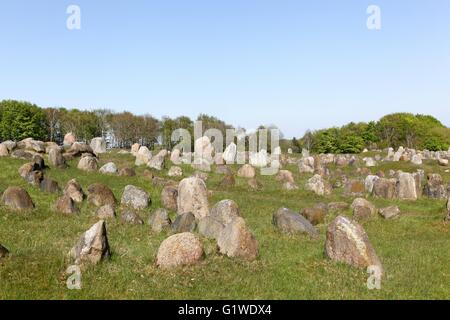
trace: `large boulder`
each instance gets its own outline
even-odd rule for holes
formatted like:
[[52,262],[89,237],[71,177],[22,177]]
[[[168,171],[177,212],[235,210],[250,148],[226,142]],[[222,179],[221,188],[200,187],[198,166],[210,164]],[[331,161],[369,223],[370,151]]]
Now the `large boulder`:
[[152,231],[159,233],[165,230],[169,230],[172,224],[168,213],[165,209],[157,209],[150,217],[148,221],[148,223],[151,227]]
[[62,154],[61,150],[58,148],[51,148],[48,153],[48,160],[50,165],[54,167],[61,168],[65,168],[67,167],[65,159]]
[[247,164],[245,164],[239,169],[237,173],[238,177],[249,178],[254,178],[256,174],[255,170],[251,165]]
[[321,175],[317,174],[310,178],[307,182],[305,187],[305,189],[311,191],[320,196],[329,195],[331,194],[332,190],[331,186],[328,182],[323,179]]
[[124,191],[121,200],[121,204],[124,205],[132,207],[133,209],[140,210],[144,209],[148,207],[150,202],[150,198],[147,192],[144,190],[138,187],[130,185],[129,185],[124,188]]
[[32,200],[27,191],[22,188],[18,187],[8,187],[4,192],[1,199],[2,203],[10,209],[20,211],[26,210],[30,210],[34,209],[34,205]]
[[81,186],[76,179],[71,179],[66,185],[64,189],[64,194],[70,197],[73,201],[77,203],[81,203],[83,201],[84,197],[84,193]]
[[427,179],[426,185],[424,187],[423,191],[423,195],[429,198],[434,199],[447,199],[448,197],[447,191],[445,185],[443,184],[443,180],[441,175],[437,174],[428,174]]
[[332,260],[349,264],[356,267],[365,268],[372,266],[378,266],[382,272],[382,265],[371,244],[366,233],[361,225],[342,216],[338,216],[328,227],[326,237],[325,253]]
[[398,198],[401,200],[417,200],[418,197],[416,185],[416,181],[413,175],[409,173],[401,172],[398,175],[397,192]]
[[286,208],[282,208],[274,213],[272,222],[279,230],[285,233],[292,234],[306,234],[315,239],[318,237],[318,232],[315,228],[306,218],[299,214],[293,211]]
[[211,210],[209,215],[214,219],[218,221],[224,225],[226,225],[232,221],[237,217],[241,217],[240,212],[238,205],[232,200],[222,200],[213,206]]
[[82,235],[78,242],[71,250],[69,254],[76,264],[81,265],[95,265],[106,259],[110,258],[110,248],[109,246],[105,221],[100,220]]
[[99,183],[95,183],[95,184],[90,185],[87,190],[88,195],[87,198],[88,202],[93,205],[99,207],[109,204],[113,206],[117,205],[116,204],[116,199],[113,193],[110,188],[103,184]]
[[176,212],[178,207],[177,204],[178,193],[178,189],[174,186],[169,185],[169,186],[164,187],[161,193],[161,201],[163,206],[167,209]]
[[11,157],[13,158],[25,160],[31,161],[33,158],[37,153],[33,151],[30,151],[22,149],[17,149],[19,150],[15,150],[11,153]]
[[191,177],[182,180],[179,184],[178,189],[178,193],[177,204],[178,214],[181,214],[191,212],[198,220],[209,214],[208,193],[205,182],[201,179],[196,177]]
[[168,269],[197,264],[202,258],[204,254],[202,243],[200,241],[194,234],[187,232],[173,235],[163,241],[158,250],[156,260],[156,265],[163,269]]
[[99,172],[103,174],[117,174],[118,170],[117,166],[112,162],[108,162],[99,169]]
[[147,165],[152,157],[152,153],[151,152],[146,146],[141,146],[143,147],[140,147],[136,155],[135,166]]
[[193,232],[195,229],[197,225],[195,217],[192,213],[183,213],[185,214],[178,215],[175,220],[172,224],[171,228],[173,233]]
[[45,153],[45,146],[44,142],[32,139],[33,138],[27,138],[17,143],[17,147],[21,149],[24,149],[32,151],[39,153]]
[[233,258],[243,259],[249,261],[255,260],[258,256],[259,248],[258,242],[247,226],[243,218],[237,216],[233,221],[226,225],[218,237],[217,242],[220,252],[221,253]]
[[91,140],[90,147],[91,147],[93,152],[97,155],[102,154],[107,152],[106,147],[106,140],[102,137],[96,137]]
[[98,159],[92,156],[84,156],[86,157],[82,157],[79,162],[77,168],[80,170],[88,172],[93,172],[97,171],[98,167]]

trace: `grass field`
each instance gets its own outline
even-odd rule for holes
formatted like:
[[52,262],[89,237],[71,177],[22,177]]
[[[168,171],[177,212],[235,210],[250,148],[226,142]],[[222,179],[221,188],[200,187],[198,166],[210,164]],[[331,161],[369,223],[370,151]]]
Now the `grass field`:
[[[93,214],[95,210],[84,201],[79,216],[67,217],[51,212],[51,207],[58,195],[45,194],[25,182],[18,174],[18,169],[25,161],[6,158],[0,158],[0,192],[10,186],[22,186],[29,192],[36,206],[34,211],[28,214],[11,212],[0,206],[0,243],[10,250],[11,255],[0,263],[0,299],[450,299],[450,225],[443,222],[445,202],[422,199],[416,202],[395,202],[403,212],[400,218],[386,221],[379,217],[362,223],[386,271],[381,290],[368,290],[366,286],[367,272],[328,260],[324,254],[326,224],[319,225],[320,238],[317,242],[305,236],[292,236],[281,234],[272,226],[272,214],[281,207],[287,207],[297,211],[318,202],[345,201],[349,203],[354,199],[343,197],[340,190],[335,190],[331,197],[318,197],[304,190],[304,183],[309,176],[300,174],[295,166],[286,167],[293,172],[300,190],[284,192],[273,177],[258,177],[263,185],[263,191],[251,191],[243,178],[236,178],[237,186],[223,190],[217,186],[222,176],[210,172],[207,183],[208,189],[213,191],[210,201],[210,206],[223,199],[232,199],[240,206],[241,212],[260,244],[260,257],[254,262],[241,262],[219,255],[213,241],[203,240],[206,253],[204,261],[197,266],[170,271],[159,270],[155,265],[156,251],[167,234],[153,234],[148,226],[121,225],[120,219],[108,221],[107,226],[112,255],[111,259],[83,273],[82,278],[83,289],[79,291],[67,290],[66,283],[67,253],[85,231],[97,221]],[[146,222],[152,210],[161,207],[160,200],[161,187],[156,187],[141,174],[145,168],[136,168],[138,175],[134,177],[105,176],[98,173],[90,174],[77,170],[75,159],[67,170],[47,169],[45,175],[59,182],[61,188],[72,178],[77,178],[84,190],[95,181],[107,184],[119,200],[125,185],[132,184],[143,188],[151,195],[152,205],[142,216]],[[119,168],[134,165],[134,158],[130,155],[122,155],[115,152],[100,156],[100,165],[113,160]],[[413,172],[418,168],[406,163],[386,163],[372,169],[373,174],[379,170],[400,169]],[[446,182],[450,182],[450,175],[440,166],[424,163],[425,171],[441,173]],[[388,206],[393,201],[369,199],[379,207]],[[338,214],[351,215],[351,211],[333,212],[327,217],[327,224]],[[193,171],[189,166],[183,166],[184,176],[189,176]],[[167,170],[154,175],[165,177]],[[345,169],[347,175],[356,175],[349,169]]]

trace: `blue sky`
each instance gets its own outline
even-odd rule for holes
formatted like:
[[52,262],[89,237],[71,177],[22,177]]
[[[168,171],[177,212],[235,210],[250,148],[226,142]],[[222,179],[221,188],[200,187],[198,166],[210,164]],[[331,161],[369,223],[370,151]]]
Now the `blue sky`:
[[[42,106],[78,107],[82,109],[109,108],[117,111],[126,110],[139,114],[149,113],[157,117],[187,115],[193,118],[202,112],[214,115],[232,124],[252,128],[262,124],[277,124],[287,137],[300,136],[308,129],[315,129],[357,121],[377,120],[385,114],[396,111],[433,114],[450,126],[450,0],[415,1],[411,0],[340,0],[319,1],[281,0],[152,0],[115,1],[93,0],[0,0],[0,99],[17,99],[30,101]],[[382,28],[379,32],[366,29],[367,8],[371,3],[381,7]],[[81,7],[81,30],[69,31],[66,27],[66,9],[71,3]]]

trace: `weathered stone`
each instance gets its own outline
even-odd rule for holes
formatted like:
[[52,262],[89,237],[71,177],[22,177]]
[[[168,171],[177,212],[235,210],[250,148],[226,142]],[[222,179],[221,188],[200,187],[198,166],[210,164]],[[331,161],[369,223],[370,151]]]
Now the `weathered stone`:
[[247,183],[250,188],[251,189],[255,191],[261,190],[263,186],[262,185],[256,178],[250,178],[252,179],[248,179]]
[[305,208],[300,211],[300,214],[304,217],[313,225],[317,225],[323,223],[328,213],[328,206],[323,204],[318,204],[320,205],[317,205],[312,208]]
[[198,222],[198,231],[199,233],[207,238],[217,240],[225,227],[221,222],[209,216],[207,216],[203,218]]
[[325,253],[332,260],[349,264],[356,267],[362,268],[366,268],[370,266],[375,266],[379,268],[382,273],[382,265],[371,244],[366,233],[361,225],[342,216],[339,216],[328,226],[326,238]]
[[69,254],[76,264],[81,265],[96,265],[102,261],[109,258],[111,254],[109,246],[105,221],[100,220],[87,231],[83,234],[78,242],[71,250]]
[[48,178],[44,178],[41,182],[40,185],[40,189],[42,192],[51,193],[58,193],[60,190],[58,183],[54,180]]
[[245,164],[239,169],[237,173],[238,177],[249,178],[254,178],[256,174],[255,170],[251,165],[247,164]]
[[115,207],[109,204],[102,206],[96,210],[96,216],[100,219],[106,219],[115,218],[116,214],[115,211]]
[[106,141],[105,139],[101,137],[96,137],[98,138],[94,138],[91,140],[90,147],[91,147],[93,152],[97,155],[102,154],[107,152],[106,147]]
[[77,167],[80,171],[81,170],[88,172],[92,172],[97,171],[98,167],[98,159],[92,156],[85,156],[87,157],[82,157],[79,162]]
[[33,138],[27,138],[17,143],[17,147],[21,149],[25,149],[40,153],[44,153],[45,151],[45,146],[44,142],[32,139]]
[[32,159],[36,153],[31,151],[27,151],[22,149],[17,149],[19,150],[16,150],[11,153],[11,157],[13,158],[27,160],[32,160]]
[[332,202],[328,204],[328,210],[345,210],[349,208],[351,206],[348,203],[344,202]]
[[182,180],[178,187],[178,192],[177,205],[178,213],[181,214],[191,212],[198,219],[208,215],[209,211],[208,198],[208,194],[205,182],[198,178],[194,177],[190,177]]
[[425,196],[432,199],[447,199],[448,197],[447,191],[445,185],[444,187],[442,176],[438,174],[428,174],[427,178],[427,182],[425,186],[424,187],[423,192],[424,196]]
[[9,151],[6,145],[2,143],[0,143],[0,157],[4,157],[9,156]]
[[115,206],[116,202],[115,196],[114,195],[110,188],[103,184],[99,183],[95,183],[95,184],[90,185],[87,190],[88,194],[87,198],[88,202],[98,207],[100,207],[109,204],[113,206]]
[[76,179],[71,179],[66,185],[64,189],[64,194],[70,197],[73,201],[77,203],[81,203],[83,201],[84,195],[81,185],[78,183]]
[[183,174],[183,172],[181,168],[176,166],[172,166],[169,170],[168,172],[168,176],[171,177],[181,177]]
[[241,216],[239,208],[237,204],[232,200],[222,200],[213,206],[209,214],[211,217],[220,222],[224,225],[226,225],[231,222],[234,218]]
[[180,157],[181,155],[181,151],[178,149],[173,149],[171,154],[170,156],[170,160],[173,164],[178,165],[182,164],[181,163]]
[[32,171],[25,177],[25,181],[31,185],[33,186],[40,187],[41,181],[43,180],[44,176],[42,171]]
[[118,170],[116,165],[112,162],[109,162],[102,166],[99,170],[100,173],[105,174],[117,174]]
[[445,159],[438,159],[438,164],[441,166],[448,166],[449,162],[449,160]]
[[224,188],[231,187],[235,186],[236,182],[234,176],[232,174],[228,174],[223,177],[224,178],[220,181],[219,186],[219,187]]
[[75,141],[67,151],[68,154],[70,154],[75,157],[78,156],[82,155],[84,153],[88,153],[92,154],[94,153],[91,147],[88,145],[84,143],[76,142]]
[[196,221],[195,216],[191,213],[183,213],[185,214],[178,215],[173,223],[171,227],[173,232],[175,233],[192,232],[195,230],[197,224]]
[[216,165],[215,173],[220,174],[228,175],[232,174],[232,171],[229,166],[225,165],[218,165],[217,167]]
[[132,207],[133,209],[140,210],[144,209],[148,207],[150,202],[150,198],[147,192],[144,190],[135,186],[129,185],[124,188],[124,191],[121,200],[121,204],[124,205]]
[[306,184],[306,190],[312,191],[313,192],[318,195],[322,196],[326,195],[330,195],[332,191],[331,189],[331,185],[323,179],[320,175],[317,174],[310,178]]
[[292,172],[291,172],[287,170],[280,170],[276,176],[275,178],[277,181],[285,183],[285,182],[289,182],[293,184],[295,184],[295,181]]
[[61,150],[58,148],[51,148],[48,153],[48,156],[49,164],[54,167],[61,168],[67,168],[66,161],[63,156]]
[[18,171],[20,176],[25,179],[31,172],[39,170],[36,164],[32,163],[26,163],[20,167]]
[[353,201],[351,207],[353,210],[353,216],[355,220],[360,221],[367,219],[369,219],[377,214],[377,210],[375,206],[371,203],[365,199],[361,198],[358,198]]
[[119,174],[119,176],[128,177],[132,177],[136,176],[136,173],[134,169],[127,167],[120,169]]
[[34,205],[32,200],[26,190],[22,188],[18,187],[8,187],[4,192],[1,199],[3,204],[10,209],[18,211],[29,210],[34,209]]
[[315,169],[315,161],[314,157],[311,157],[307,156],[309,157],[304,157],[299,160],[299,164],[298,165],[300,174],[301,173],[314,173]]
[[71,146],[76,142],[76,138],[74,134],[72,133],[68,133],[64,136],[64,140],[63,142],[64,146]]
[[161,195],[161,201],[164,207],[165,208],[169,210],[174,211],[176,212],[178,207],[177,206],[178,190],[176,187],[172,186],[167,186],[163,188]]
[[147,164],[147,166],[153,169],[160,171],[164,168],[165,164],[165,158],[167,154],[167,152],[166,150],[162,150],[155,156],[151,158]]
[[144,221],[142,219],[134,210],[126,208],[127,209],[124,209],[121,215],[121,222],[124,223],[136,225],[143,225],[144,223]]
[[420,155],[416,154],[417,155],[413,155],[411,159],[411,163],[415,165],[422,165],[423,161],[422,162],[422,157]]
[[397,186],[397,194],[399,199],[402,200],[417,200],[418,197],[417,192],[416,186],[416,182],[412,174],[408,173],[400,172],[399,174]]
[[365,184],[361,181],[357,180],[349,180],[345,185],[344,191],[344,195],[353,197],[356,196],[363,196],[366,190]]
[[365,191],[369,193],[370,194],[373,192],[375,181],[379,179],[380,177],[377,175],[368,175],[365,180],[365,184],[364,182],[365,187]]
[[220,253],[225,254],[230,257],[251,261],[257,258],[259,250],[258,242],[247,226],[243,218],[237,216],[233,221],[226,225],[220,234],[217,241]]
[[138,151],[136,155],[136,159],[135,164],[136,166],[147,165],[151,159],[152,158],[152,154],[150,150],[145,146],[141,146]]
[[377,165],[376,161],[372,158],[370,157],[368,157],[364,159],[366,167],[375,167]]
[[399,210],[398,206],[388,206],[390,207],[383,208],[379,210],[380,215],[386,219],[390,219],[398,217],[400,214],[400,208]]
[[273,218],[273,224],[284,233],[295,234],[306,234],[315,239],[318,237],[318,232],[315,228],[306,218],[301,215],[286,208],[282,208],[274,213]]
[[66,215],[70,216],[74,215],[78,213],[78,209],[73,201],[69,196],[65,195],[56,200],[56,201],[53,207],[53,211]]
[[163,269],[169,269],[197,264],[202,258],[204,254],[203,247],[199,239],[193,234],[189,232],[182,233],[173,235],[163,241],[160,246],[157,253],[156,262],[157,266]]
[[374,182],[372,194],[376,197],[382,198],[385,199],[392,199],[396,198],[397,191],[396,190],[396,186],[397,180],[393,178],[392,179],[380,178],[381,179],[376,179]]
[[159,233],[165,230],[169,230],[171,227],[171,221],[169,217],[168,212],[164,209],[157,209],[150,217],[148,221],[148,223],[151,227],[152,231]]

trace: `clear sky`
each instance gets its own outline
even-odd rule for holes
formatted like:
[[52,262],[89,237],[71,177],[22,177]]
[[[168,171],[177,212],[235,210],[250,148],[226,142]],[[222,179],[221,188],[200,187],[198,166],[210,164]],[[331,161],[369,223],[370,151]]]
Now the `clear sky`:
[[[133,0],[129,1],[81,0],[0,0],[0,98],[25,100],[44,106],[78,107],[82,109],[109,108],[118,111],[127,110],[138,114],[149,113],[157,117],[187,115],[194,118],[201,112],[217,116],[230,124],[253,128],[261,124],[277,124],[287,137],[301,136],[305,130],[345,124],[350,121],[378,120],[384,114],[397,111],[432,114],[450,126],[450,1],[446,0],[309,0]],[[81,7],[81,30],[69,31],[66,27],[66,9],[71,3]],[[381,7],[381,31],[367,30],[367,8],[371,3]]]

